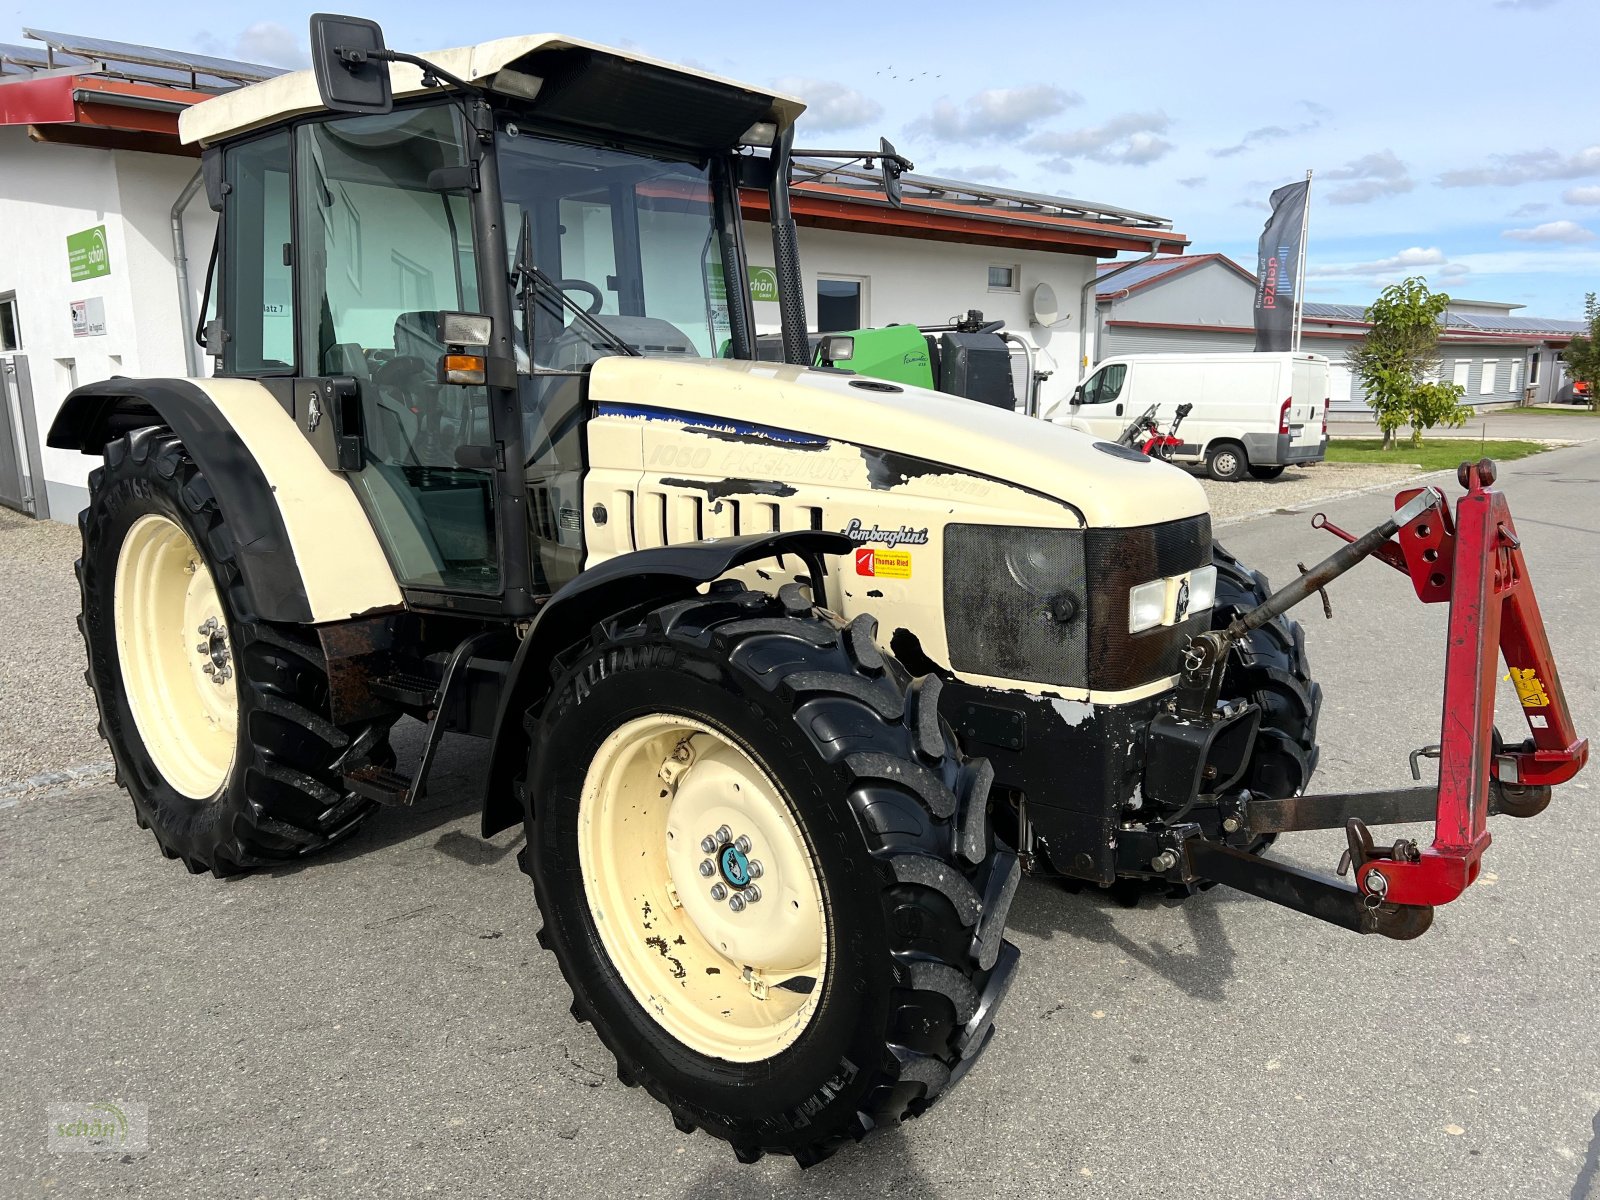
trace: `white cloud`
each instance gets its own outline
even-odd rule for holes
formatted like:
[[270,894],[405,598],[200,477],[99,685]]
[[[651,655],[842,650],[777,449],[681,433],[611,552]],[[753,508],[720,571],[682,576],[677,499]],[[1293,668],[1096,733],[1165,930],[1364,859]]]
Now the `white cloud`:
[[1492,155],[1493,166],[1446,171],[1438,177],[1438,182],[1441,187],[1510,186],[1531,182],[1575,179],[1600,174],[1600,145],[1594,145],[1567,156],[1551,148]]
[[1190,177],[1180,178],[1176,180],[1179,185],[1189,189],[1197,188],[1205,184],[1207,180],[1207,176]]
[[1406,193],[1415,188],[1407,167],[1390,149],[1364,155],[1349,162],[1344,166],[1322,172],[1323,179],[1341,182],[1342,186],[1335,187],[1325,195],[1329,203],[1341,205],[1362,204],[1384,197]]
[[1564,244],[1576,244],[1595,240],[1596,234],[1587,228],[1569,220],[1560,220],[1540,224],[1530,228],[1509,229],[1502,232],[1502,236],[1519,241]]
[[878,120],[884,114],[882,105],[862,92],[835,81],[790,76],[777,80],[774,86],[780,91],[798,96],[806,102],[807,108],[800,120],[804,128],[815,133],[859,128]]
[[1043,132],[1025,142],[1026,148],[1051,156],[1042,164],[1049,170],[1070,171],[1073,159],[1086,158],[1109,164],[1144,165],[1157,160],[1173,149],[1172,144],[1159,135],[1169,128],[1170,120],[1163,111],[1124,113],[1112,117],[1102,124],[1069,131]]
[[973,142],[1024,137],[1037,122],[1083,102],[1079,94],[1049,84],[1033,84],[1016,87],[988,89],[975,94],[963,103],[940,99],[929,114],[913,123],[912,130],[955,142]]
[[1562,195],[1562,200],[1566,203],[1576,205],[1600,205],[1600,186],[1586,186],[1566,189]]
[[235,44],[235,53],[243,60],[296,69],[308,67],[310,63],[309,54],[297,35],[281,24],[263,21],[252,24],[240,34]]
[[1471,274],[1471,268],[1466,263],[1452,262],[1444,265],[1438,272],[1438,277],[1442,280],[1459,280]]
[[1524,219],[1541,215],[1549,210],[1550,204],[1541,202],[1530,202],[1520,206],[1509,215],[1510,219]]
[[1320,266],[1308,266],[1307,275],[1314,277],[1356,276],[1367,277],[1380,276],[1399,271],[1409,272],[1416,268],[1441,265],[1447,262],[1445,254],[1437,247],[1411,247],[1389,257],[1369,262]]

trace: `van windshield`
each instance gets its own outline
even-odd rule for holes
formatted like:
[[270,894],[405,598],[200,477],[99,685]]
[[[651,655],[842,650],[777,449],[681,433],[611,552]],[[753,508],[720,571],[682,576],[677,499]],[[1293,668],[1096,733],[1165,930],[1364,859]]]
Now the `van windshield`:
[[[499,160],[512,272],[523,252],[569,301],[563,304],[550,287],[530,287],[524,278],[512,305],[524,329],[525,370],[576,372],[604,355],[619,353],[618,341],[644,355],[717,356],[728,333],[728,306],[709,164],[671,160],[514,132],[514,125],[499,134]],[[610,340],[573,313],[574,305],[606,328]]]

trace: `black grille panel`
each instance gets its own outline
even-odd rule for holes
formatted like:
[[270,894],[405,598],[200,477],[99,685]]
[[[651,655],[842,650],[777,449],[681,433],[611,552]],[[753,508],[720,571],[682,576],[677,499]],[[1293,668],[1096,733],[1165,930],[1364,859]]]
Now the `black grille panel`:
[[[1174,522],[1131,529],[1063,530],[954,524],[946,527],[944,593],[946,632],[952,667],[958,671],[1071,687],[1120,690],[1178,673],[1185,642],[1209,623],[1204,613],[1175,626],[1128,634],[1128,592],[1137,584],[1189,571],[1212,561],[1209,515]],[[1062,622],[1062,597],[1075,613]]]

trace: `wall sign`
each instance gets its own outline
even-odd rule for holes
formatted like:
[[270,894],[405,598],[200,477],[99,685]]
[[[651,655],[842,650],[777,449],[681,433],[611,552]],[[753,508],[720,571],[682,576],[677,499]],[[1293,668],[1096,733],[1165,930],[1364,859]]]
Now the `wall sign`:
[[[763,266],[747,266],[746,273],[752,299],[759,302],[776,302],[778,298],[778,287],[775,268]],[[711,299],[714,304],[726,302],[726,291],[721,264],[711,263],[709,271],[710,280],[709,285]]]
[[111,271],[105,226],[101,225],[91,229],[67,235],[67,247],[71,279],[75,282],[108,275]]
[[90,297],[85,299],[71,302],[71,314],[73,337],[87,337],[106,336],[106,327],[103,297]]

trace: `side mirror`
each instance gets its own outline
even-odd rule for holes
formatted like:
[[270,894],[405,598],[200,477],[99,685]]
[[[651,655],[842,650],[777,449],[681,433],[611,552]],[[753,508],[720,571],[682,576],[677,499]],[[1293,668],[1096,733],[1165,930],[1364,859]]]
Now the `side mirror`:
[[380,55],[385,49],[382,30],[376,22],[362,18],[318,13],[310,17],[310,42],[312,65],[322,105],[335,112],[370,114],[388,114],[394,106],[387,59]]
[[1082,404],[1084,401],[1084,390],[1082,385],[1078,385],[1074,390],[1070,401],[1074,404]]
[[901,169],[894,146],[885,138],[880,137],[880,166],[884,191],[891,205],[896,209],[902,208],[902,192],[900,182]]

